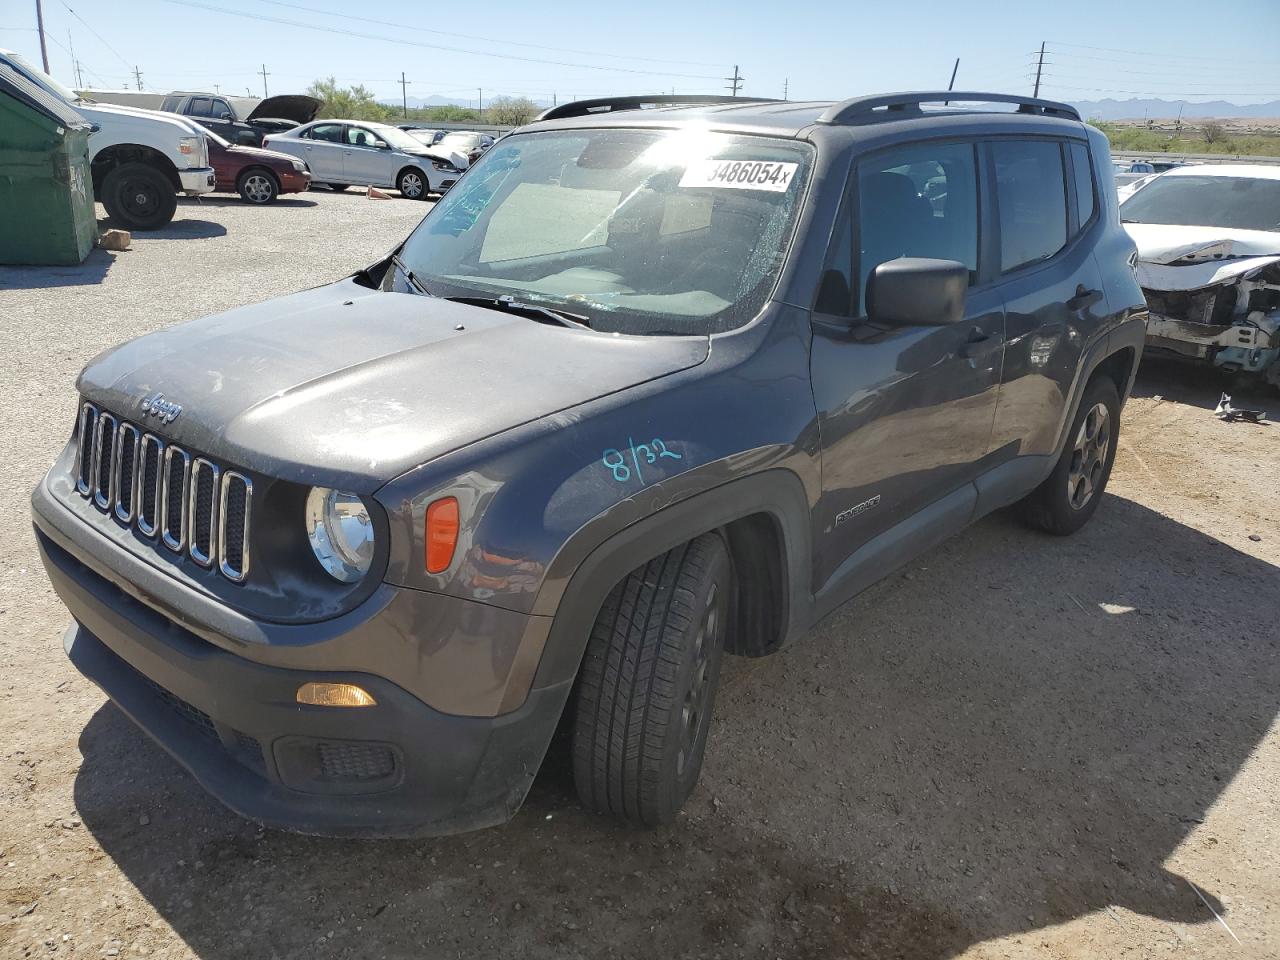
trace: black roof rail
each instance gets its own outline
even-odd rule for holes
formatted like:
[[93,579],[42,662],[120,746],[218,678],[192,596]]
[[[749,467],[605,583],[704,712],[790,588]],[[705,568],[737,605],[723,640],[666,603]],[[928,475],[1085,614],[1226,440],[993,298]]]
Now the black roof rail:
[[886,119],[901,119],[921,115],[920,105],[926,103],[967,102],[1006,103],[1017,104],[1019,113],[1056,117],[1078,121],[1082,119],[1077,109],[1065,103],[1011,94],[964,91],[927,91],[886,94],[851,98],[832,105],[818,118],[818,122],[835,125],[849,125]]
[[533,122],[584,116],[600,113],[609,113],[617,111],[641,109],[646,106],[763,103],[783,102],[768,98],[719,95],[693,95],[658,94],[611,97],[573,101],[547,109],[536,117]]

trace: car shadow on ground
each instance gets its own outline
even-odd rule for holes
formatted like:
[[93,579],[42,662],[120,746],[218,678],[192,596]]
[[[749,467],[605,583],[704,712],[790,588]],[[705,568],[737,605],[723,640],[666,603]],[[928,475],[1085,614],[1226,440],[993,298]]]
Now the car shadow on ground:
[[118,254],[94,247],[83,262],[77,265],[17,266],[0,266],[0,289],[37,289],[98,284],[104,280]]
[[180,205],[178,216],[167,225],[157,230],[137,231],[132,234],[133,242],[152,240],[170,240],[205,239],[221,237],[227,235],[227,229],[223,224],[208,220],[186,216],[198,208],[193,205]]
[[[202,207],[244,207],[248,208],[255,205],[246,202],[239,197],[230,195],[222,196],[205,195],[196,200],[189,200],[179,205],[188,209],[198,209]],[[290,194],[277,197],[269,206],[282,208],[299,207],[317,207],[317,202],[299,195]]]
[[[1124,498],[1109,496],[1090,527],[1066,541],[1028,532],[1004,515],[993,516],[885,580],[774,658],[729,662],[702,785],[675,826],[653,831],[627,830],[577,808],[562,752],[553,752],[520,814],[506,826],[463,836],[417,841],[332,841],[261,830],[224,810],[109,704],[84,728],[74,797],[84,825],[193,953],[205,960],[259,957],[532,956],[902,958],[940,960],[990,938],[1026,933],[1116,905],[1170,922],[1216,926],[1186,880],[1165,867],[1266,734],[1280,703],[1280,573],[1272,566]],[[1230,916],[1211,888],[1203,893],[1215,909]]]

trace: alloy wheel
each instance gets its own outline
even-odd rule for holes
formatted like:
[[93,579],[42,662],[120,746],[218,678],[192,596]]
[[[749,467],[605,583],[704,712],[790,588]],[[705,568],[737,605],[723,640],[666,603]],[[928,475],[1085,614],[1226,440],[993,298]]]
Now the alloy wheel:
[[1073,509],[1081,510],[1089,503],[1100,484],[1107,460],[1111,439],[1110,412],[1105,404],[1097,403],[1088,412],[1082,422],[1074,443],[1067,484],[1068,501]]
[[717,640],[720,624],[717,586],[713,583],[708,594],[702,620],[694,640],[693,663],[690,682],[682,707],[680,720],[681,724],[680,745],[677,761],[677,775],[682,776],[694,753],[699,731],[705,720],[710,683],[709,660]]
[[273,186],[267,177],[262,174],[254,174],[245,179],[244,185],[245,194],[249,200],[255,203],[265,203],[271,200],[274,192]]
[[417,173],[406,173],[401,180],[400,190],[403,195],[411,199],[417,199],[422,196],[424,187],[422,179]]

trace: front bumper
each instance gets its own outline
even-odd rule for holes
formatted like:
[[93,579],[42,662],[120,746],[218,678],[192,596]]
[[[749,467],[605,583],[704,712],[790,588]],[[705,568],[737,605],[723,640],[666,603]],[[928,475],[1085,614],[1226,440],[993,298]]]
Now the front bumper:
[[182,169],[178,171],[182,192],[188,195],[198,195],[212,192],[216,185],[215,173],[212,167]]
[[[502,823],[516,813],[538,768],[569,693],[571,681],[530,691],[520,708],[496,717],[455,716],[435,709],[390,679],[357,669],[303,669],[250,659],[187,628],[148,588],[121,576],[129,558],[87,553],[47,515],[60,509],[40,484],[32,501],[37,541],[49,579],[76,621],[63,641],[71,661],[219,800],[245,817],[271,827],[330,836],[401,837],[446,834]],[[296,703],[297,688],[307,681],[354,682],[372,694],[377,705],[363,708],[323,708]],[[437,639],[405,636],[411,644]]]

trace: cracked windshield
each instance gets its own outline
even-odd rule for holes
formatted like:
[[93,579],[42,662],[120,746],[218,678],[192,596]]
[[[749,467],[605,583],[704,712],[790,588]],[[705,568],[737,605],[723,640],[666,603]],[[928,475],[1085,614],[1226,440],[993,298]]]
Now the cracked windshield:
[[[434,296],[501,296],[567,311],[596,330],[647,335],[707,335],[748,323],[767,299],[782,263],[810,165],[810,150],[806,145],[773,139],[702,132],[615,130],[517,134],[493,147],[456,191],[446,195],[405,244],[400,257],[418,289]],[[389,289],[409,289],[400,273],[391,271],[385,283]]]

